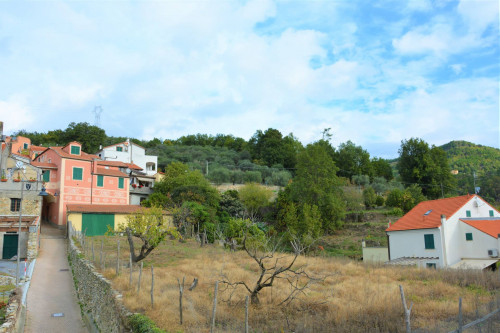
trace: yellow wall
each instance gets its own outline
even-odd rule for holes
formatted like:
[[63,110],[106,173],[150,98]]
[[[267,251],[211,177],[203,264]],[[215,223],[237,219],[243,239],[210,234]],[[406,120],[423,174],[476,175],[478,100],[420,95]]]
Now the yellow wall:
[[82,214],[80,213],[69,213],[67,219],[69,221],[71,221],[73,229],[79,231],[81,231],[82,225]]
[[[72,222],[73,229],[77,231],[81,231],[82,225],[82,213],[78,213],[74,212],[68,214],[68,221]],[[119,226],[121,225],[125,225],[127,222],[127,215],[129,214],[121,213],[115,213],[114,225],[114,229],[115,231],[119,230]],[[173,216],[171,215],[164,215],[164,221],[166,221],[170,227],[174,226],[173,221]]]

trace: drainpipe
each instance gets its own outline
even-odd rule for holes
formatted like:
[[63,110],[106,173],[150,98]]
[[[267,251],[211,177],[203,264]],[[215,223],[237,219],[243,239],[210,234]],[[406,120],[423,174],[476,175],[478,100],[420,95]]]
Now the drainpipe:
[[446,217],[445,215],[441,215],[441,229],[440,227],[441,234],[441,238],[443,258],[443,266],[446,267],[448,266],[446,249],[445,230]]

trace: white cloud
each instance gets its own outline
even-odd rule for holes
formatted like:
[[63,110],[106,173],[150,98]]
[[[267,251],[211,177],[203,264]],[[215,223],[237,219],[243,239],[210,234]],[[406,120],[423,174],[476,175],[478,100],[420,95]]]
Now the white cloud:
[[4,122],[4,133],[11,133],[21,129],[27,129],[31,126],[36,123],[36,115],[26,104],[25,98],[21,96],[12,96],[6,100],[0,100],[0,109],[1,119],[0,120]]

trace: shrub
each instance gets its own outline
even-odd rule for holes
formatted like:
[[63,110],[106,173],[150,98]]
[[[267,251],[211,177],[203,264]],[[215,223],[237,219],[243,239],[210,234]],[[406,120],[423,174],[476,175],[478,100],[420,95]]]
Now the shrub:
[[385,202],[385,200],[383,196],[377,196],[376,199],[376,206],[383,206]]
[[387,215],[393,216],[397,216],[400,217],[404,215],[402,214],[404,214],[402,209],[397,207],[394,208],[387,213]]
[[132,332],[137,333],[166,333],[166,331],[159,329],[151,319],[144,315],[140,314],[135,314],[129,317],[129,323],[132,329]]
[[261,183],[262,181],[262,176],[260,171],[248,171],[244,173],[244,180],[245,182],[256,183]]

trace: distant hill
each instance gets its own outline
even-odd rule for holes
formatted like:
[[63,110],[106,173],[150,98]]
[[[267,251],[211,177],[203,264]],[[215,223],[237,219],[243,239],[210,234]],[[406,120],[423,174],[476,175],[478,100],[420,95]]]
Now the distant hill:
[[446,153],[448,158],[449,163],[452,170],[458,170],[460,174],[472,175],[474,171],[478,176],[486,174],[495,173],[500,169],[500,150],[492,147],[484,146],[465,141],[452,141],[444,145],[440,146]]

